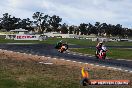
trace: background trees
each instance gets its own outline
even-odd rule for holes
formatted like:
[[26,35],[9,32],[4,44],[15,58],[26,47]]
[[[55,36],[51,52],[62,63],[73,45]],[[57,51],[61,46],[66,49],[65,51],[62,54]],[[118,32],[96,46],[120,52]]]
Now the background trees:
[[61,27],[61,33],[63,34],[67,34],[68,32],[68,26],[65,22]]
[[43,14],[45,13],[37,12],[35,13],[34,13],[32,17],[33,17],[34,20],[35,18],[34,24],[38,27],[39,33],[43,33],[45,30],[49,32],[50,31],[54,31],[58,32],[61,31],[57,28],[62,25],[59,23],[62,21],[62,17],[61,19],[60,17],[55,15],[52,16],[46,15]]
[[12,29],[15,29],[17,25],[18,19],[19,18],[11,17],[12,16],[7,13],[6,13],[2,15],[4,16],[1,18],[0,17],[1,22],[0,25],[1,23],[1,28],[6,29],[8,31]]
[[69,34],[73,34],[73,33],[75,29],[74,25],[70,26],[69,27]]
[[38,33],[50,32],[54,31],[52,32],[60,32],[65,34],[69,33],[70,34],[75,34],[79,35],[79,34],[83,35],[87,35],[94,34],[98,36],[104,36],[104,33],[106,37],[114,36],[123,37],[123,38],[127,37],[131,37],[132,35],[132,29],[127,28],[123,28],[121,24],[118,24],[114,25],[105,23],[95,22],[95,24],[87,23],[80,23],[80,25],[78,26],[74,25],[70,26],[65,23],[62,23],[62,18],[60,18],[60,17],[56,15],[50,16],[46,14],[39,12],[35,12],[32,17],[33,19],[33,21],[28,18],[24,19],[19,18],[12,16],[7,13],[3,14],[3,16],[4,17],[0,18],[0,29],[5,29],[7,31],[11,31],[9,30],[21,28],[26,29],[30,31],[34,29],[34,26],[36,26],[38,31]]
[[88,24],[82,23],[82,25],[81,23],[79,27],[81,34],[82,35],[87,35],[87,28]]
[[32,27],[33,21],[29,21],[31,20],[28,18],[26,19],[24,19],[20,20],[17,28],[21,28],[26,29],[30,31],[34,29]]
[[17,18],[13,16],[14,17],[10,17],[12,16],[7,13],[6,13],[2,15],[4,16],[1,18],[0,19],[0,25],[1,29],[6,29],[4,30],[9,31],[14,29],[23,28],[29,30],[29,31],[32,30],[32,20],[31,22],[29,18],[25,19],[23,19]]
[[[52,31],[57,32],[61,31],[57,28],[62,25],[60,23],[62,20],[63,19],[58,16],[54,15],[50,17],[49,24],[52,28]],[[64,25],[63,24],[63,26],[64,26]]]
[[38,28],[38,32],[41,33],[42,33],[42,29],[41,25],[42,27],[42,22],[44,18],[44,13],[39,12],[35,12],[32,17],[34,19],[35,19],[34,23]]

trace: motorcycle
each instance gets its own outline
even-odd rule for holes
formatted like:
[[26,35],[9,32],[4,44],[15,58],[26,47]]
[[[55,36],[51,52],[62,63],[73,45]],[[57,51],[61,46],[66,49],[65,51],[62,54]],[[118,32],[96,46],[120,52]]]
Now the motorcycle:
[[68,49],[68,45],[66,44],[62,44],[61,49],[60,47],[59,52],[63,53],[65,51]]
[[56,45],[55,48],[58,49],[59,52],[62,53],[68,49],[68,44],[62,43],[63,44]]
[[95,55],[97,59],[106,59],[106,54],[107,50],[106,47],[102,46],[102,48],[98,54],[96,50],[96,53]]

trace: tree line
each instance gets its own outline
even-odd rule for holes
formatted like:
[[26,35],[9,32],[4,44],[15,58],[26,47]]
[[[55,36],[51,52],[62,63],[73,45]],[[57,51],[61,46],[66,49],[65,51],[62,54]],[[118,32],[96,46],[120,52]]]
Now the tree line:
[[83,35],[87,35],[94,34],[98,36],[108,36],[106,37],[114,36],[125,37],[123,38],[132,36],[132,30],[128,28],[123,28],[121,24],[117,24],[115,25],[104,23],[96,22],[95,24],[87,23],[80,23],[80,25],[79,26],[73,25],[69,25],[65,23],[62,23],[62,18],[60,18],[60,17],[56,15],[50,16],[47,14],[46,14],[39,12],[35,12],[34,14],[33,12],[32,18],[34,19],[33,21],[28,18],[24,19],[18,18],[13,16],[13,17],[7,13],[3,14],[3,16],[4,17],[0,18],[0,28],[1,30],[4,29],[7,31],[14,30],[12,29],[17,29],[21,28],[26,29],[30,31],[34,31],[35,26],[36,27],[38,31],[38,33],[51,32],[60,32],[64,34],[68,34],[66,33],[72,34]]

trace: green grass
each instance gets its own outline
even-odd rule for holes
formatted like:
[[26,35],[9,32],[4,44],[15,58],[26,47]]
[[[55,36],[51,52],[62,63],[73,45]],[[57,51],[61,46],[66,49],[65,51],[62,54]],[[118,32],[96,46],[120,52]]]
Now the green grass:
[[[72,67],[65,65],[54,65],[56,64],[51,65],[47,65],[36,63],[38,62],[31,61],[25,62],[27,61],[19,61],[3,58],[5,59],[0,58],[0,88],[87,88],[89,87],[84,87],[80,85],[81,76],[80,71],[80,67],[76,66],[72,66]],[[132,74],[130,74],[122,72],[110,70],[102,69],[91,68],[89,72],[90,74],[90,79],[128,79],[132,80]],[[115,86],[118,88],[131,88],[131,86]],[[99,86],[96,88],[106,88],[106,87]],[[114,87],[112,86],[107,86],[107,88],[112,88]]]
[[[84,46],[96,46],[98,42],[94,41],[87,40],[81,39],[82,40],[78,39],[71,39],[65,38],[63,39],[59,38],[61,39],[57,38],[59,39],[55,38],[49,38],[48,40],[44,41],[44,43],[53,44],[54,44],[60,40],[63,40],[69,43],[70,44],[72,44]],[[103,43],[107,46],[132,46],[132,42],[127,42],[123,41],[125,42],[109,42]]]
[[18,85],[16,81],[17,80],[9,79],[0,79],[0,88],[14,88],[18,87]]
[[[33,40],[13,40],[5,39],[7,40],[3,39],[0,39],[0,43],[42,43],[51,44],[55,44],[59,41],[62,40],[68,42],[70,44],[72,44],[84,46],[96,46],[98,42],[93,42],[89,40],[85,40],[83,39],[81,40],[77,39],[73,39],[63,38],[65,39],[59,38],[48,38],[48,39],[43,41]],[[110,46],[132,46],[132,42],[108,42],[104,43],[105,45]]]
[[73,72],[70,68],[70,70],[71,73],[66,73],[62,72],[64,71],[68,72],[69,69],[65,66],[60,66],[52,65],[54,66],[43,65],[32,62],[28,62],[12,61],[4,61],[2,60],[0,64],[1,68],[0,69],[0,88],[64,88],[74,88],[78,87],[77,81],[73,81],[77,79],[80,80],[77,78],[73,78],[72,74],[70,77],[70,74],[72,73],[73,74],[76,76],[79,74],[75,73],[75,75]]
[[[118,58],[123,59],[131,59],[132,61],[132,49],[128,49],[114,48],[110,48],[107,53],[107,56],[113,59],[120,59]],[[82,48],[80,49],[69,49],[72,51],[81,53],[88,54],[95,55],[95,49],[93,48],[84,48],[86,49]]]

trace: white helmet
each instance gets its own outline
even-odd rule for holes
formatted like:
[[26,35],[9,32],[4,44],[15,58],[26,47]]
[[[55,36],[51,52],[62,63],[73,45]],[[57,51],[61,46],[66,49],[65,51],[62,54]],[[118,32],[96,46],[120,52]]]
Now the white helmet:
[[103,44],[102,48],[105,52],[107,49]]
[[62,42],[62,40],[58,41],[61,42]]

